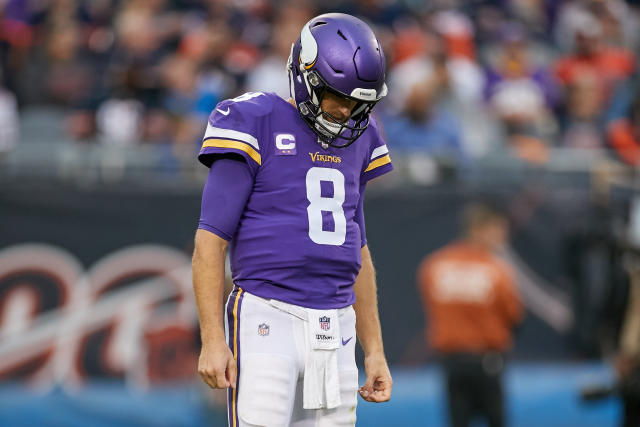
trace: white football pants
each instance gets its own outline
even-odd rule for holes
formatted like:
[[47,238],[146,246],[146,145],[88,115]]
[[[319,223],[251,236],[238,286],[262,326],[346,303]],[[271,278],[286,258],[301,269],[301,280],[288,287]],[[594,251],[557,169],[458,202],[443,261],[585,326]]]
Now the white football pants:
[[354,426],[356,419],[358,373],[355,361],[355,312],[351,306],[338,310],[341,340],[338,350],[338,370],[341,405],[333,409],[303,409],[303,382],[306,358],[309,351],[309,343],[305,333],[304,320],[279,308],[275,307],[267,300],[248,293],[237,286],[229,297],[226,307],[225,326],[228,343],[237,361],[238,375],[237,388],[228,390],[228,418],[230,427],[313,427]]

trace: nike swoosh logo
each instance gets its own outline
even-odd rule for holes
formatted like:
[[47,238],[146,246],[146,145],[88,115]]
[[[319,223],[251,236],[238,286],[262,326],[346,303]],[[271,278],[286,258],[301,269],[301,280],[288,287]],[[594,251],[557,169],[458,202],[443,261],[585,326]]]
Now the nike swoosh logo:
[[353,337],[349,337],[346,341],[343,337],[342,340],[342,345],[344,346],[350,342]]
[[220,109],[216,109],[217,111],[226,116],[227,115],[231,112],[230,111],[228,107],[226,110],[227,111],[224,111]]

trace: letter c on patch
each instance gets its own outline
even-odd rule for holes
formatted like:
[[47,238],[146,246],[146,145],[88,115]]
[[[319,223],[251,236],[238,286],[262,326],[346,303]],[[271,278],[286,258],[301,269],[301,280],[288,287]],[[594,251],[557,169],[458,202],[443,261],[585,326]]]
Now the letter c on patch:
[[291,150],[295,148],[295,138],[293,135],[289,134],[278,134],[276,137],[276,147],[280,150]]

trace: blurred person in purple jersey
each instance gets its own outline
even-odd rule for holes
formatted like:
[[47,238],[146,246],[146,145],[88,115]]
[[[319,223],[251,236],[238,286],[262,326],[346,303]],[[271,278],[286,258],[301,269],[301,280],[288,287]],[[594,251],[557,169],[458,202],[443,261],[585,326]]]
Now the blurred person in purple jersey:
[[550,73],[542,66],[536,63],[534,52],[535,48],[528,32],[522,25],[514,22],[505,22],[502,27],[499,43],[496,44],[495,58],[491,60],[492,64],[487,71],[487,82],[485,93],[487,104],[500,123],[501,131],[514,155],[531,163],[538,164],[546,162],[548,155],[548,140],[553,135],[556,125],[552,112],[559,100],[559,92]]
[[[305,24],[297,41],[293,44],[287,66],[292,100],[285,100],[272,93],[252,92],[219,103],[211,114],[198,160],[211,169],[203,191],[201,215],[195,239],[193,278],[203,344],[197,370],[211,388],[228,388],[229,426],[286,426],[355,425],[357,394],[371,403],[390,400],[392,381],[384,353],[377,305],[375,273],[365,234],[363,204],[366,182],[392,170],[388,149],[370,112],[386,94],[384,54],[372,30],[362,21],[349,15],[332,13],[318,16]],[[234,288],[223,310],[224,257],[228,244]],[[364,350],[366,383],[358,389],[358,372],[355,361],[355,334]]]

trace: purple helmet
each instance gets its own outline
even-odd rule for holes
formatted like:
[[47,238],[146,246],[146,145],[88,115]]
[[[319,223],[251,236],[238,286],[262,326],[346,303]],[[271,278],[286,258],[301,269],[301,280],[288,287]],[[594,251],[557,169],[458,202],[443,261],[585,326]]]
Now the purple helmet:
[[[350,15],[338,13],[329,13],[312,18],[303,28],[300,37],[292,46],[287,66],[290,83],[290,91],[301,116],[318,136],[323,146],[329,145],[340,148],[349,146],[362,134],[369,124],[369,114],[376,103],[388,93],[385,81],[385,59],[382,49],[373,32],[363,21]],[[357,102],[350,116],[343,124],[331,115],[321,110],[320,105],[326,90]]]

